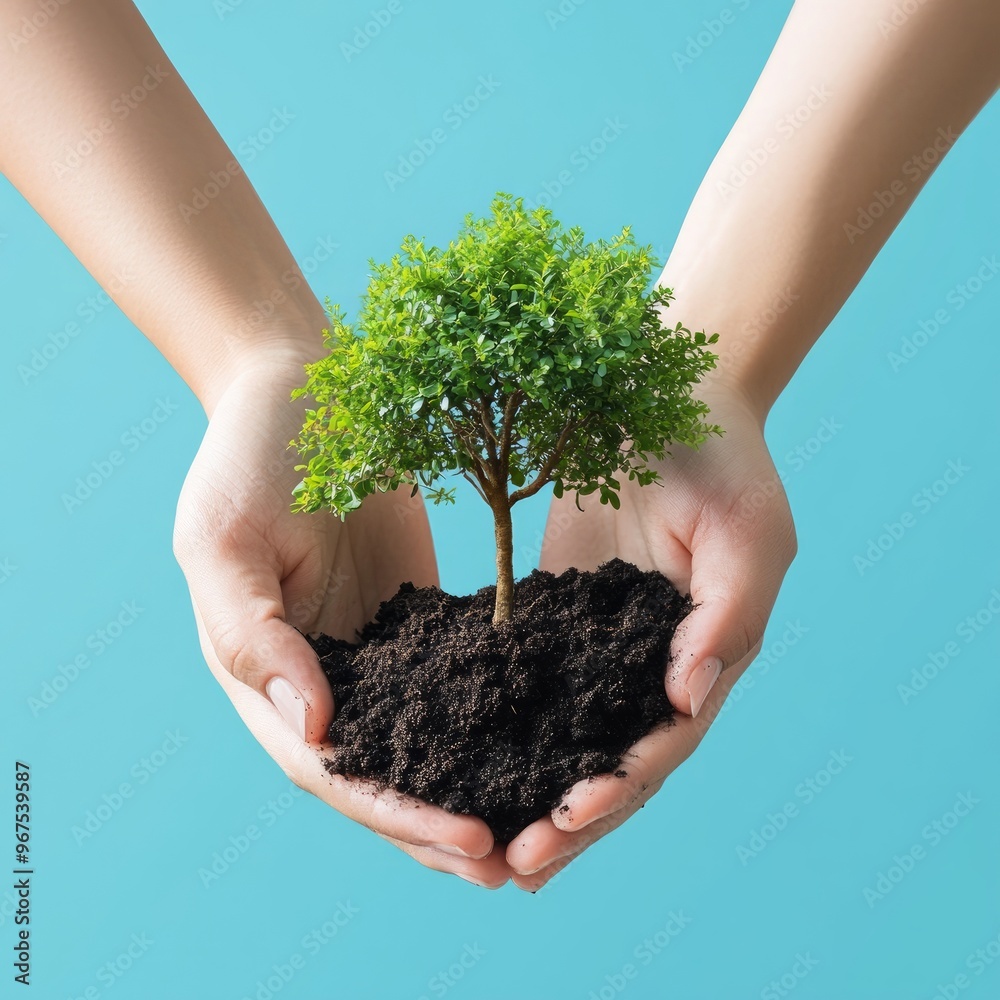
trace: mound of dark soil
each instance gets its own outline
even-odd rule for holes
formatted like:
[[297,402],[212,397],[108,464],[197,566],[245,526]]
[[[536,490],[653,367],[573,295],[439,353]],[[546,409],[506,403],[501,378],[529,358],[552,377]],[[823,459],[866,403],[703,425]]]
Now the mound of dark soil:
[[368,778],[455,812],[476,815],[488,823],[499,841],[506,842],[557,804],[564,791],[580,779],[617,770],[624,751],[657,725],[669,722],[674,712],[664,692],[664,676],[672,634],[693,605],[663,576],[615,559],[592,573],[570,570],[558,576],[538,570],[516,584],[514,619],[497,627],[492,624],[494,587],[484,588],[472,596],[456,597],[438,590],[404,584],[361,632],[357,645],[323,636],[311,639],[334,691],[337,714],[328,734],[336,749],[326,765],[331,772]]

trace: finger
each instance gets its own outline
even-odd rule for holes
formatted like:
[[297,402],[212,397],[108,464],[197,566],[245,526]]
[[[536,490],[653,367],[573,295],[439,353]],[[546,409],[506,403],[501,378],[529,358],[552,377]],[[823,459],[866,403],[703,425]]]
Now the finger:
[[568,791],[550,816],[556,829],[570,833],[580,831],[599,820],[603,821],[623,810],[638,808],[660,787],[665,779],[691,755],[718,714],[729,692],[757,653],[756,649],[724,673],[709,695],[698,718],[678,715],[671,726],[658,728],[639,741],[622,759],[619,769],[625,775],[607,774],[579,782]]
[[327,772],[321,761],[321,772],[306,785],[307,789],[343,814],[382,835],[417,847],[430,848],[448,855],[476,860],[488,857],[494,849],[494,840],[488,826],[476,817],[451,813],[437,806],[360,779]]
[[713,529],[707,538],[692,545],[691,594],[696,608],[683,620],[672,643],[666,681],[667,696],[678,711],[696,717],[723,670],[737,665],[761,640],[781,584],[795,551],[795,535],[784,497],[764,519],[758,518],[753,525],[739,523],[732,529]]
[[281,588],[281,568],[254,532],[229,525],[227,531],[215,536],[204,533],[195,545],[188,543],[181,528],[174,546],[188,581],[192,602],[207,634],[208,640],[223,667],[241,682],[269,699],[298,739],[317,744],[324,742],[335,711],[331,688],[308,641],[294,628],[286,623]]
[[650,786],[663,780],[668,769],[672,771],[689,756],[697,744],[696,734],[687,730],[681,727],[660,728],[644,737],[624,755],[616,773],[599,775],[577,783],[565,795],[561,803],[551,812],[551,819],[557,829],[569,832],[578,830],[597,819],[627,807],[633,802],[642,798]]
[[272,702],[254,689],[243,684],[224,668],[210,642],[204,622],[196,615],[203,651],[210,668],[245,723],[266,752],[277,762],[290,780],[346,816],[384,836],[416,846],[429,847],[458,856],[482,858],[490,854],[494,845],[492,833],[483,821],[475,817],[449,813],[439,807],[362,780],[329,774],[324,763],[331,745],[310,746],[300,740],[289,728]]
[[517,875],[527,877],[545,874],[544,881],[548,881],[555,872],[547,871],[562,859],[573,859],[626,821],[662,786],[664,778],[644,786],[642,793],[620,808],[603,817],[598,818],[583,829],[567,832],[556,828],[550,816],[544,817],[532,824],[507,847],[507,862]]
[[563,849],[569,836],[555,827],[550,816],[546,815],[532,823],[507,845],[506,854],[507,863],[516,874],[523,876],[534,875],[553,860],[569,852],[569,848]]
[[512,874],[506,862],[502,848],[498,847],[487,857],[479,860],[458,858],[436,850],[412,845],[388,837],[384,838],[399,848],[419,863],[433,870],[454,875],[483,888],[494,890],[500,888],[508,882]]
[[582,851],[565,857],[561,857],[553,863],[530,875],[512,874],[511,879],[518,888],[532,893],[536,892],[562,873]]

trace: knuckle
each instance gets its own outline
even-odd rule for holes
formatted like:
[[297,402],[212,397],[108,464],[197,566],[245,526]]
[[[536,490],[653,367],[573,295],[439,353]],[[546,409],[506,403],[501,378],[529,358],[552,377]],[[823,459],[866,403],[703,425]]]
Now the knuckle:
[[788,529],[786,536],[786,545],[785,554],[789,563],[795,558],[798,552],[798,542],[797,533],[793,522],[789,519]]
[[742,633],[739,655],[734,657],[732,662],[736,662],[760,648],[769,617],[769,613],[767,609],[757,605],[752,605],[746,609],[745,613],[741,617],[740,626]]
[[305,756],[309,751],[305,743],[295,743],[286,757],[278,761],[279,766],[288,780],[305,792],[312,792],[306,777],[308,772],[307,763]]
[[796,529],[786,500],[772,512],[762,526],[764,535],[769,539],[769,547],[777,559],[787,566],[794,558],[798,550],[798,543]]
[[179,516],[175,521],[172,536],[172,549],[174,557],[181,567],[186,567],[195,550],[196,546],[191,534],[189,527]]
[[246,637],[231,625],[221,625],[206,620],[206,627],[216,654],[223,667],[238,680],[248,685],[253,674],[253,665],[256,658]]
[[288,780],[294,785],[303,791],[308,792],[312,792],[301,772],[296,766],[288,762],[284,762],[279,765]]

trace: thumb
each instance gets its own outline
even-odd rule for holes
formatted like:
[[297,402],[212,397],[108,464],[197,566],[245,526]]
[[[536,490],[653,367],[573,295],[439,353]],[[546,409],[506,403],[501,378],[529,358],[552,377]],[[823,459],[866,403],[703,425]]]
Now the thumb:
[[334,714],[333,694],[315,653],[303,635],[285,621],[279,567],[268,565],[266,559],[248,565],[240,559],[223,558],[204,546],[198,553],[179,559],[188,581],[193,605],[203,621],[210,642],[222,666],[237,679],[270,700],[297,737],[311,743],[324,743]]
[[692,554],[690,591],[696,607],[683,621],[674,638],[666,681],[668,700],[680,711],[696,717],[722,671],[745,660],[747,666],[758,648],[785,573],[795,553],[794,530],[789,516],[784,527],[750,533],[750,538],[735,542],[730,533],[719,531],[699,545]]

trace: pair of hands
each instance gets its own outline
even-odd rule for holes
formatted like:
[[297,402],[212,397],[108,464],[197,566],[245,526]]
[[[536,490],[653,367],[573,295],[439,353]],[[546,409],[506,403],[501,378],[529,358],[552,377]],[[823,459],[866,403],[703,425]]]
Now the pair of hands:
[[622,763],[627,777],[604,776],[574,785],[562,802],[570,807],[537,820],[507,845],[496,844],[487,825],[362,781],[329,774],[322,764],[326,734],[336,708],[327,681],[301,631],[351,636],[406,579],[418,586],[438,584],[436,564],[423,502],[404,493],[375,495],[343,523],[329,514],[293,514],[289,510],[297,457],[285,447],[300,427],[304,404],[289,402],[289,393],[302,379],[301,364],[269,364],[245,371],[221,394],[181,494],[175,531],[175,552],[189,583],[204,657],[246,724],[291,780],[345,815],[365,825],[428,867],[495,889],[510,880],[534,892],[578,854],[633,815],[697,746],[734,683],[759,650],[763,630],[796,545],[786,497],[763,439],[762,421],[739,391],[720,383],[704,385],[699,392],[726,433],[694,451],[678,447],[662,466],[663,485],[623,487],[621,510],[590,502],[581,513],[570,496],[553,503],[541,559],[542,568],[558,573],[571,565],[585,570],[616,556],[664,574],[697,602],[675,638],[666,679],[667,694],[678,711],[675,724],[642,738]]

